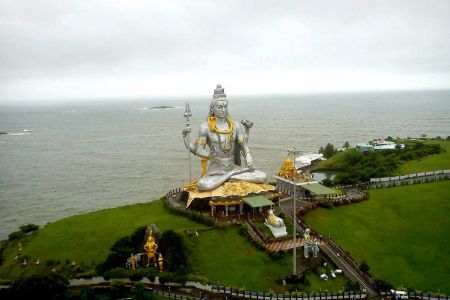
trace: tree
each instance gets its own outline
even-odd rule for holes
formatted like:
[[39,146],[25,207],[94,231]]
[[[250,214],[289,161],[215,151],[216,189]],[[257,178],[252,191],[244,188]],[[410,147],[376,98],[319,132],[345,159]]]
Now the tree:
[[327,187],[333,187],[334,185],[333,181],[331,179],[325,178],[327,179],[323,179],[321,182],[321,184]]
[[163,255],[164,259],[164,269],[171,272],[177,272],[181,274],[185,274],[188,270],[188,260],[187,251],[185,247],[181,236],[172,230],[168,230],[163,233],[160,240],[160,250]]
[[42,274],[37,274],[27,277],[23,277],[14,282],[13,283],[10,288],[10,294],[13,299],[66,299],[66,292],[69,285],[69,282],[67,278],[59,274],[55,273],[40,273]]
[[343,145],[342,147],[347,150],[349,147],[350,149],[350,144],[347,140]]
[[325,158],[329,158],[336,154],[337,153],[337,149],[330,143],[329,143],[324,147],[326,148],[321,147],[318,152],[323,154]]

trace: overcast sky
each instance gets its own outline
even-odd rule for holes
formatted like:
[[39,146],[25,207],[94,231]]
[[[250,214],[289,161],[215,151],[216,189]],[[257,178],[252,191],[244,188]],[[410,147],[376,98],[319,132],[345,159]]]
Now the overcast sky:
[[23,100],[38,101],[48,99],[61,100],[73,98],[210,95],[216,83],[222,83],[228,94],[320,92],[374,90],[431,89],[450,88],[450,0],[417,0],[289,1],[236,0],[218,1],[148,1],[128,1],[62,0],[44,1],[0,0],[0,103]]

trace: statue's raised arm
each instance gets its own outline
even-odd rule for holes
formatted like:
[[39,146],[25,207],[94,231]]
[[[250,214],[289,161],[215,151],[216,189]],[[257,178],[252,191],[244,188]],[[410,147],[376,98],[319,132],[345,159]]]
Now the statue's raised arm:
[[[238,180],[258,183],[262,183],[266,181],[266,173],[254,169],[252,157],[247,144],[248,138],[248,130],[253,124],[245,119],[241,124],[234,121],[228,113],[228,101],[222,87],[217,84],[210,106],[210,111],[207,121],[203,122],[200,127],[197,139],[191,143],[188,136],[192,129],[188,126],[183,130],[184,143],[187,149],[192,153],[203,158],[208,159],[208,166],[205,174],[198,182],[196,187],[200,190],[211,190],[216,188],[229,180]],[[239,167],[241,164],[241,155],[246,163],[246,167]]]
[[188,136],[191,130],[191,129],[188,125],[184,130],[183,128],[182,134],[184,142],[186,149],[188,149],[193,154],[203,158],[209,158],[209,151],[206,150],[207,140],[207,129],[204,128],[204,126],[201,126],[198,134],[198,138],[192,143],[189,141]]

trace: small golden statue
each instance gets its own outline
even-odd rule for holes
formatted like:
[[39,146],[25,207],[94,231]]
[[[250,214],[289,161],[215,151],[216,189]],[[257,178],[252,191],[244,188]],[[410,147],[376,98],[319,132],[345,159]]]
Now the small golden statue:
[[131,254],[130,260],[131,264],[131,267],[134,271],[136,268],[136,258],[134,254]]
[[155,267],[157,267],[156,255],[156,251],[158,247],[152,234],[154,232],[150,231],[146,244],[145,243],[144,248],[147,254],[147,267],[149,267],[150,263],[153,261]]
[[159,271],[162,272],[163,270],[163,258],[162,254],[159,254],[158,262],[159,264]]

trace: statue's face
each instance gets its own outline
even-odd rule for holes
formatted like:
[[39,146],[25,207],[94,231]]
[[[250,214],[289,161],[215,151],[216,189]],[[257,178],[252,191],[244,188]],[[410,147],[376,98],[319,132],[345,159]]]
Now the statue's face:
[[224,118],[228,113],[228,101],[226,100],[218,100],[220,101],[216,101],[215,103],[212,107],[213,115],[219,118]]

